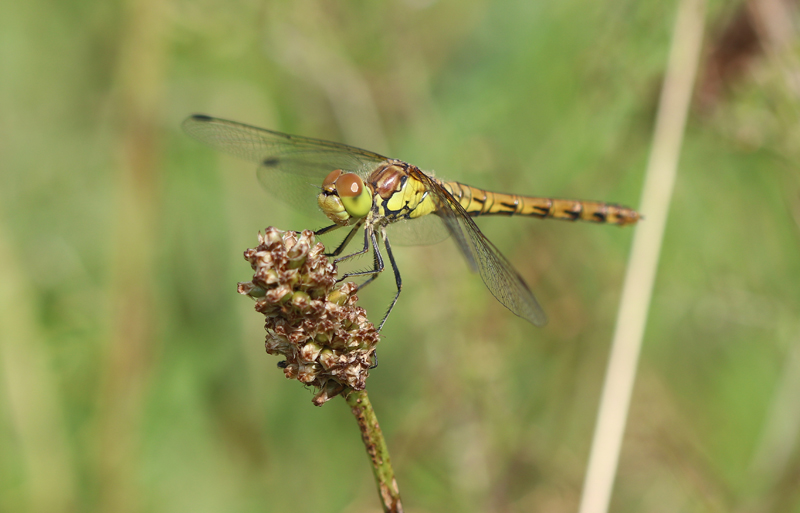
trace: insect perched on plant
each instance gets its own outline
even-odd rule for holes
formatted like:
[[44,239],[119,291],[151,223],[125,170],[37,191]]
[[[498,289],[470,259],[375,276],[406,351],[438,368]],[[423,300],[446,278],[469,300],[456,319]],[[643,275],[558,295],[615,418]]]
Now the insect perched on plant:
[[[513,313],[536,325],[546,324],[546,315],[518,272],[478,228],[471,217],[493,215],[517,215],[623,225],[634,224],[641,218],[636,211],[623,206],[601,202],[557,199],[491,192],[453,181],[444,181],[422,171],[414,165],[344,144],[286,134],[202,115],[192,115],[182,125],[188,134],[211,147],[259,164],[257,175],[262,186],[276,196],[307,208],[310,199],[334,224],[316,231],[318,236],[342,227],[350,227],[349,233],[332,253],[337,263],[372,251],[374,267],[370,270],[348,273],[342,277],[366,276],[360,288],[374,280],[385,268],[381,247],[382,242],[394,273],[397,292],[380,324],[381,329],[399,298],[402,282],[389,239],[399,233],[408,242],[430,242],[452,236],[473,271],[477,271],[492,294]],[[341,256],[361,227],[365,230],[363,247],[352,253]]]

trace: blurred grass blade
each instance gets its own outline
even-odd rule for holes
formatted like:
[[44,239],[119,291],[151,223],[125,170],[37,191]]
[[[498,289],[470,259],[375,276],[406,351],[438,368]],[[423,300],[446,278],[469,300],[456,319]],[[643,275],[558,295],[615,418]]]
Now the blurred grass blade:
[[98,401],[98,446],[97,469],[100,510],[121,513],[139,511],[141,493],[135,476],[140,472],[142,435],[140,427],[144,423],[146,395],[158,364],[160,342],[156,328],[156,258],[159,245],[157,230],[162,205],[159,193],[162,166],[158,133],[158,113],[161,108],[165,59],[165,40],[163,36],[167,22],[165,9],[155,0],[127,3],[125,35],[122,39],[116,77],[120,102],[117,114],[123,128],[118,133],[118,176],[111,276],[108,296],[111,300],[111,332],[106,343]]
[[[8,406],[7,415],[2,417],[13,429],[15,441],[14,450],[3,455],[6,464],[18,456],[24,468],[24,476],[21,480],[26,496],[20,499],[31,513],[55,513],[73,511],[77,495],[74,477],[74,461],[69,447],[66,424],[64,420],[63,401],[58,388],[58,378],[52,370],[49,349],[42,339],[37,322],[32,289],[11,248],[5,228],[0,218],[0,324],[0,388],[6,397],[1,402]],[[0,502],[0,506],[22,505],[13,498],[12,488],[7,482],[3,484],[5,498]]]

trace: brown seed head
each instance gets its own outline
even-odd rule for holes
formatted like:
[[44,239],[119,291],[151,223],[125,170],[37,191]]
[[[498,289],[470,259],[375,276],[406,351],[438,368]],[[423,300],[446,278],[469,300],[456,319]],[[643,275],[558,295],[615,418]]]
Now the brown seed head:
[[336,268],[324,254],[324,245],[316,243],[313,232],[306,230],[301,233],[280,231],[270,226],[260,238],[258,247],[246,250],[244,256],[255,272],[252,281],[238,284],[238,292],[256,299],[255,309],[266,317],[266,349],[268,353],[284,355],[286,362],[282,365],[285,376],[315,387],[319,390],[312,401],[319,406],[334,396],[353,390],[363,390],[379,335],[361,307],[355,306],[357,285],[350,282],[336,287]]

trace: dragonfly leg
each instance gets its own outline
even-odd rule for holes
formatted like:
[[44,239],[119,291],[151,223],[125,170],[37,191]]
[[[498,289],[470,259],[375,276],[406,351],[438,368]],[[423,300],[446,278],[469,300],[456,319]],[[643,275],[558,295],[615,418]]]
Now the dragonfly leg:
[[315,236],[322,235],[326,234],[336,229],[341,227],[341,225],[336,224],[332,224],[334,225],[327,226],[318,230],[314,231]]
[[338,281],[341,281],[347,278],[357,276],[371,276],[368,280],[360,285],[359,289],[376,278],[385,268],[379,248],[378,242],[373,229],[369,226],[365,231],[365,235],[364,248],[355,253],[336,259],[335,263],[366,253],[372,246],[374,258],[374,265],[373,269],[364,271],[356,271],[344,274]]
[[[402,281],[400,273],[396,264],[386,232],[385,226],[381,228],[381,233],[383,240],[394,274],[397,288],[397,292],[392,302],[386,312],[378,328],[378,332],[380,332],[388,317],[397,302],[399,298],[402,287]],[[377,364],[377,357],[376,359],[376,366]],[[377,253],[377,246],[376,251]]]
[[[358,286],[361,289],[377,277],[384,267],[378,251],[373,251],[373,257],[374,268],[370,271],[358,272],[344,274],[344,275],[336,281],[340,282],[349,277],[369,274],[373,275],[367,280]],[[324,254],[329,257],[338,256],[347,247],[358,230],[363,225],[363,219],[353,227],[345,238],[333,252]],[[370,240],[368,230],[365,230],[365,234],[364,245],[362,249],[354,253],[335,259],[336,265],[340,262],[357,256],[362,255],[368,251],[370,246]],[[340,226],[332,225],[315,232],[315,234],[325,234]],[[377,242],[373,241],[372,248],[378,248]]]
[[[366,228],[364,236],[364,243],[363,248],[353,253],[335,259],[333,263],[337,264],[343,261],[365,254],[370,248],[370,237],[372,233],[372,229]],[[334,255],[342,252],[342,250],[352,238],[356,231],[360,226],[357,225],[348,235],[343,242],[333,253]],[[353,273],[344,276],[368,274],[364,272],[362,273]]]
[[379,258],[380,252],[373,252],[373,269],[377,271],[369,278],[361,284],[359,286],[359,290],[363,289],[367,285],[376,279],[379,275],[380,271],[384,270],[382,262]]
[[[354,236],[362,225],[364,221],[359,221],[348,233],[347,235],[337,247],[334,251],[324,254],[328,257],[338,257],[349,244]],[[337,225],[332,225],[315,232],[315,235],[325,234],[341,226]],[[341,259],[337,259],[338,262]]]

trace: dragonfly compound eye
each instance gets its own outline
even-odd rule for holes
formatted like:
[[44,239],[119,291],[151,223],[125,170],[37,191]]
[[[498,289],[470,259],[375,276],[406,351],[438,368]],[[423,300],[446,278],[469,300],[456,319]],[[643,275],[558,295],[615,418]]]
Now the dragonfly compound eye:
[[336,179],[336,190],[345,208],[350,215],[354,217],[359,218],[366,216],[372,206],[372,197],[370,189],[364,186],[363,180],[357,175],[353,173],[344,173]]
[[324,189],[335,183],[339,177],[342,173],[341,169],[337,169],[328,174],[324,180],[322,185]]

